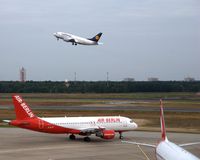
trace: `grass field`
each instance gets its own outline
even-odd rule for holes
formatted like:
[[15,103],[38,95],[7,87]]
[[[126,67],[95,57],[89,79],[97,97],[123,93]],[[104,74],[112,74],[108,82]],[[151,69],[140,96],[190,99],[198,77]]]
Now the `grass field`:
[[[94,106],[92,105],[104,106],[111,105],[117,107],[120,101],[120,105],[139,106],[147,107],[150,106],[155,106],[159,107],[159,100],[160,98],[164,99],[164,106],[171,107],[179,107],[200,108],[200,95],[197,93],[134,93],[128,94],[129,93],[125,94],[20,94],[26,101],[30,106],[50,106],[48,105],[57,106],[82,106],[87,105]],[[142,130],[158,131],[160,127],[159,120],[159,112],[131,111],[110,111],[106,110],[96,111],[84,111],[84,109],[79,111],[53,110],[37,110],[33,109],[35,114],[42,117],[49,116],[92,116],[113,115],[117,115],[126,116],[134,119],[139,125],[139,129]],[[200,133],[200,113],[169,112],[165,111],[165,115],[167,127],[169,131],[189,132],[196,133]],[[12,101],[11,94],[0,94],[0,106],[12,106]],[[14,119],[15,117],[14,111],[10,109],[2,109],[0,112],[0,120],[7,119]],[[1,121],[0,123],[1,126],[5,126]]]
[[[26,101],[32,105],[46,106],[47,105],[60,105],[65,106],[74,105],[95,104],[107,104],[120,101],[121,102],[129,102],[132,104],[140,105],[144,106],[153,105],[158,105],[159,103],[159,99],[163,99],[165,103],[169,106],[189,105],[195,107],[200,107],[200,94],[198,93],[193,93],[182,92],[178,93],[134,93],[112,94],[95,94],[89,93],[91,94],[52,94],[38,93],[34,94],[30,93],[25,93],[20,94]],[[0,94],[0,105],[12,105],[12,97],[11,99],[12,94]]]
[[[101,98],[108,99],[154,99],[161,98],[186,99],[196,99],[200,100],[200,95],[199,93],[183,92],[164,92],[166,93],[160,92],[148,92],[144,93],[144,92],[142,93],[102,93],[104,94],[98,93],[87,93],[65,94],[59,93],[55,94],[47,93],[19,93],[24,97],[31,98],[46,99],[44,98],[50,99],[48,98],[61,99],[97,99]],[[11,98],[11,95],[13,94],[7,93],[2,93],[1,95],[1,99],[6,99]]]

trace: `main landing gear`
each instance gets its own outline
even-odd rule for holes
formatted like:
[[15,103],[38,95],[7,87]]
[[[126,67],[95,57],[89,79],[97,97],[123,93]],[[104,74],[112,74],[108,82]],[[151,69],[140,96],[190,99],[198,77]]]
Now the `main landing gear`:
[[77,45],[77,43],[73,42],[72,41],[72,45]]
[[[75,135],[71,134],[69,137],[70,140],[75,140],[76,139]],[[92,140],[88,137],[84,137],[84,141],[86,142],[90,142]]]
[[73,134],[69,136],[70,141],[71,140],[75,140],[76,139],[75,134],[74,136]]
[[122,132],[119,132],[119,139],[123,139],[123,137]]

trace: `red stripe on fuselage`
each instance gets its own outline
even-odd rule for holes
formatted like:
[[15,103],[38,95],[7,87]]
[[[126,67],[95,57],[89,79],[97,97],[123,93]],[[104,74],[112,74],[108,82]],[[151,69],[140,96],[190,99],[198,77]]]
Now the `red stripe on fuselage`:
[[16,120],[11,121],[10,124],[11,125],[26,129],[32,130],[35,131],[47,133],[60,134],[68,133],[75,134],[79,134],[80,132],[80,130],[77,130],[63,127],[59,126],[56,125],[45,121],[39,118],[31,118],[33,119]]

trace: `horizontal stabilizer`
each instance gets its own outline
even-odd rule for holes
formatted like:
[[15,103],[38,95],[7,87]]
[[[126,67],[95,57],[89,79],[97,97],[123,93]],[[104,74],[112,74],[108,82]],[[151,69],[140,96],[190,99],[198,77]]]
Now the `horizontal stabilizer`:
[[103,45],[103,43],[102,42],[98,42],[98,45]]
[[136,145],[149,147],[156,148],[156,145],[149,144],[143,143],[134,142],[128,141],[120,141],[123,143],[127,143]]
[[3,120],[3,122],[8,123],[12,122],[10,121],[12,120]]

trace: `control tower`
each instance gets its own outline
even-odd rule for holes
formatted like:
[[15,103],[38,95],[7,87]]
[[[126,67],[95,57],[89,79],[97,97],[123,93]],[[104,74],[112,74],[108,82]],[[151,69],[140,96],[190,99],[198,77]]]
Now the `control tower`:
[[20,70],[20,82],[25,82],[26,80],[26,71],[23,66]]

